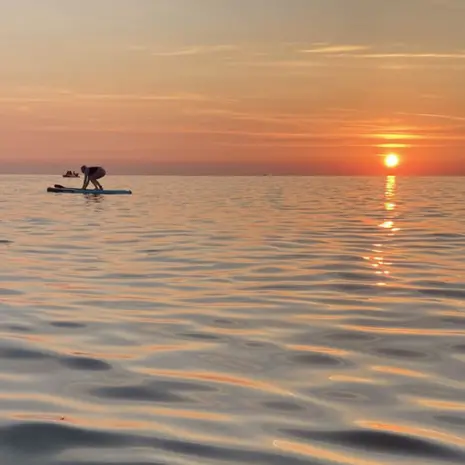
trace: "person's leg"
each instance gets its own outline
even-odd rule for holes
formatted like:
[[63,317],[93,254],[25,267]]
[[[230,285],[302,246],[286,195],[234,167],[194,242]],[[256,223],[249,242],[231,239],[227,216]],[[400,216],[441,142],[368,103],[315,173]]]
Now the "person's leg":
[[99,179],[103,178],[106,174],[106,172],[103,168],[99,168],[94,174],[92,177],[95,183],[99,186],[98,188],[102,190],[103,190],[103,187],[98,180]]
[[103,190],[103,186],[98,182],[99,181],[93,178],[91,178],[90,181],[94,186],[97,190]]

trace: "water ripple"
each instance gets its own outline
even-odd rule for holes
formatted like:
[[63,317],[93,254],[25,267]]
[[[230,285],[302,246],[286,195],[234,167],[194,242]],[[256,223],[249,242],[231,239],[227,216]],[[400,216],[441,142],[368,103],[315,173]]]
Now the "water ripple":
[[0,261],[0,453],[2,465],[190,465],[250,463],[272,465],[372,465],[465,463],[465,318],[464,309],[465,188],[460,179],[339,178],[121,178],[114,183],[131,183],[135,194],[126,198],[91,198],[51,196],[38,187],[36,177],[22,179],[22,191],[12,194],[15,177],[2,177]]

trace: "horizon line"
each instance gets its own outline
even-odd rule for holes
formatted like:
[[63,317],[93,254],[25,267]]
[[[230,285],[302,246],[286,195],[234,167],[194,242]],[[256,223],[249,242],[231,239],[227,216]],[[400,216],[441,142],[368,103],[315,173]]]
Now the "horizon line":
[[[323,174],[319,173],[309,174],[288,173],[274,174],[226,174],[218,173],[214,174],[200,173],[193,174],[179,173],[160,173],[156,174],[134,173],[118,173],[116,174],[107,174],[107,177],[133,177],[137,176],[146,177],[389,177],[393,176],[398,178],[423,177],[465,177],[465,174],[453,173],[424,174],[406,173],[400,174],[393,173],[353,174],[329,173]],[[54,173],[36,173],[30,172],[26,173],[10,172],[0,172],[0,176],[48,176],[63,177]],[[63,178],[66,179],[83,179],[81,178]]]

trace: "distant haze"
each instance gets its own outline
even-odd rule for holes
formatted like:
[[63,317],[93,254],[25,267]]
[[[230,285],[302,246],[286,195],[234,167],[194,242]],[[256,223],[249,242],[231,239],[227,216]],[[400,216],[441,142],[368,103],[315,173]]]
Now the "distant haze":
[[398,153],[403,161],[396,172],[407,174],[465,174],[465,0],[80,0],[5,0],[0,7],[0,54],[3,64],[0,73],[0,172],[48,173],[80,168],[82,164],[103,164],[111,174],[385,174],[381,156],[390,152]]

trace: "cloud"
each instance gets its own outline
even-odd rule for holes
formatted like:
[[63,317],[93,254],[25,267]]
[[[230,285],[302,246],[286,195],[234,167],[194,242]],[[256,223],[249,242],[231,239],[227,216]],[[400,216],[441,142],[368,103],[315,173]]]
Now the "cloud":
[[70,91],[65,91],[56,92],[50,91],[48,92],[43,92],[42,95],[16,95],[0,96],[0,103],[9,104],[19,104],[23,103],[27,104],[40,103],[68,103],[91,102],[110,102],[131,104],[135,104],[159,102],[222,102],[230,102],[233,100],[220,97],[203,95],[204,94],[191,93],[155,94],[136,94],[128,93],[124,94],[90,93],[82,93]]
[[343,47],[322,47],[315,53],[305,50],[296,50],[284,57],[268,55],[261,59],[258,56],[252,59],[239,59],[227,62],[227,66],[238,67],[247,67],[252,69],[275,70],[292,74],[307,74],[330,68],[345,69],[377,69],[392,72],[411,70],[434,69],[442,69],[459,70],[465,67],[465,51],[460,51],[449,53],[425,52],[421,53],[413,52],[378,52],[364,48],[357,53],[340,51]]
[[371,58],[375,59],[396,58],[402,58],[413,59],[418,58],[447,59],[465,59],[465,53],[461,52],[455,53],[384,53],[362,54],[351,54],[339,55],[342,56],[349,56],[352,58]]
[[270,129],[277,126],[283,128],[288,127],[298,130],[308,130],[310,127],[335,126],[347,125],[350,121],[347,110],[334,109],[323,113],[319,112],[310,114],[276,112],[268,112],[244,111],[232,109],[200,108],[194,108],[183,111],[183,114],[194,118],[201,117],[212,117],[211,120],[217,122],[226,120],[228,125],[236,123],[246,123],[249,127],[251,122],[261,126],[266,125]]
[[96,124],[92,124],[84,125],[79,123],[71,125],[72,124],[58,124],[35,125],[34,127],[29,128],[29,131],[34,132],[72,133],[115,134],[128,134],[142,136],[150,136],[162,133],[161,131],[157,131],[153,127],[129,126],[120,125],[116,126],[103,126]]
[[443,119],[452,121],[456,121],[465,122],[465,117],[448,115],[439,114],[419,113],[404,113],[400,112],[397,114],[400,114],[408,116],[416,116],[430,118]]
[[304,69],[315,68],[319,68],[327,66],[326,64],[319,62],[310,61],[304,60],[277,60],[275,61],[271,60],[269,61],[242,61],[230,62],[229,65],[234,66],[244,66],[262,68]]
[[211,98],[201,94],[191,93],[160,94],[116,94],[94,93],[96,94],[88,93],[72,93],[71,98],[78,100],[87,100],[110,101],[150,102],[157,101],[209,101]]
[[458,62],[465,60],[465,50],[447,51],[423,51],[407,50],[403,43],[393,43],[387,48],[381,49],[369,44],[344,44],[314,43],[310,45],[283,42],[272,47],[264,47],[256,44],[240,45],[229,44],[207,45],[196,45],[174,48],[165,48],[157,49],[153,47],[144,45],[133,45],[127,48],[135,52],[142,52],[148,56],[162,59],[166,58],[199,57],[211,55],[218,55],[228,60],[223,62],[226,66],[281,70],[293,74],[305,74],[312,70],[333,67],[341,68],[370,67],[375,66],[379,69],[395,72],[405,70],[431,68],[447,68],[456,69],[460,66]]
[[359,51],[364,51],[369,49],[372,47],[360,45],[328,45],[326,46],[322,46],[311,49],[300,50],[301,53],[322,54],[337,54],[354,52]]
[[187,56],[207,54],[226,52],[237,51],[239,47],[232,45],[219,45],[207,46],[195,46],[191,47],[172,50],[160,51],[152,51],[151,54],[152,56],[161,57],[172,57]]
[[389,51],[375,51],[373,46],[363,45],[339,45],[323,44],[323,45],[311,48],[302,48],[295,50],[301,54],[311,54],[318,55],[330,58],[341,58],[372,59],[451,59],[465,59],[465,50],[461,50],[446,52],[440,52],[428,51],[420,52],[405,50],[397,51],[402,44],[392,44],[397,50]]
[[345,57],[363,59],[384,59],[388,58],[425,59],[465,59],[465,51],[461,51],[445,53],[435,52],[411,52],[407,51],[401,52],[377,52],[363,53],[372,49],[372,47],[364,46],[343,45],[339,46],[335,45],[336,46],[329,46],[312,49],[302,49],[298,50],[299,53],[308,54],[318,54],[336,58]]

